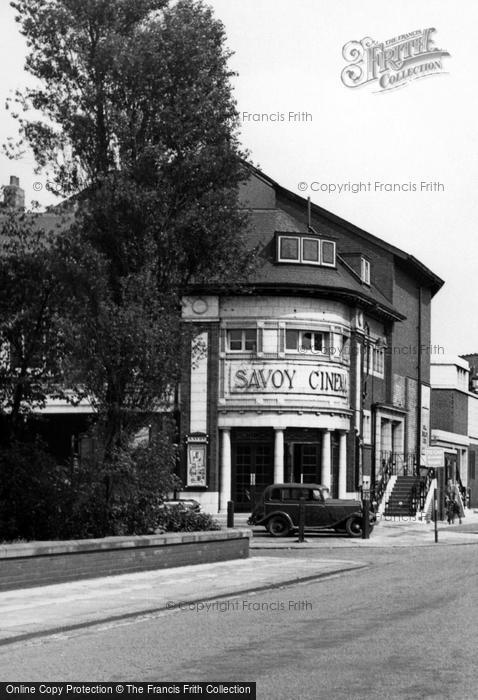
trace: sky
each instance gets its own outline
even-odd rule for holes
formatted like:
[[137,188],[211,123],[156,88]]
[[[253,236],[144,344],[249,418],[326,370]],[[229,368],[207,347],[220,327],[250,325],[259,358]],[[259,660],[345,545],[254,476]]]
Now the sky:
[[[448,356],[478,351],[478,315],[474,309],[478,294],[478,248],[476,226],[478,219],[478,120],[478,97],[474,76],[476,42],[472,28],[478,24],[478,2],[455,5],[448,0],[401,0],[395,3],[370,0],[244,0],[208,0],[216,15],[225,24],[228,46],[234,53],[229,66],[239,74],[233,81],[241,125],[241,142],[250,152],[252,161],[277,182],[358,226],[412,254],[446,281],[432,305],[432,343]],[[341,51],[346,44],[369,37],[379,43],[426,28],[433,28],[432,45],[450,54],[441,58],[442,70],[390,90],[381,90],[378,79],[351,89],[340,78],[347,63]],[[5,0],[0,7],[0,63],[2,70],[0,85],[0,143],[16,133],[15,122],[2,106],[10,91],[25,86],[29,79],[23,68],[27,48],[13,19],[14,13]],[[7,184],[10,175],[19,175],[28,203],[34,198],[42,204],[52,203],[41,174],[35,175],[33,158],[27,154],[15,163],[0,155],[0,184]],[[352,184],[363,183],[361,191],[353,192]],[[420,183],[437,183],[426,188]],[[289,111],[303,118],[289,117]]]

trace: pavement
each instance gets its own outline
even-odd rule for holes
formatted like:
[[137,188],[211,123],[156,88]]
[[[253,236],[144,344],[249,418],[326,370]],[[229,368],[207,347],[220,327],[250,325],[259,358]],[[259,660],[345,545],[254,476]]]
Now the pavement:
[[[285,538],[272,538],[262,526],[252,528],[254,535],[249,547],[254,550],[309,549],[365,548],[427,546],[466,544],[478,544],[478,509],[466,509],[462,524],[447,525],[446,521],[438,521],[438,543],[435,543],[434,524],[418,520],[413,517],[403,518],[382,517],[374,528],[368,540],[353,538],[333,532],[306,532],[305,543],[299,543],[296,535]],[[237,514],[235,520],[235,526],[246,526],[248,514]]]
[[[349,559],[315,560],[302,557],[284,558],[255,556],[254,558],[235,560],[114,576],[8,591],[0,593],[0,645],[23,641],[48,634],[57,634],[102,623],[106,624],[157,613],[162,614],[179,609],[186,610],[191,605],[219,605],[218,599],[320,578],[363,567],[363,563]],[[204,607],[199,610],[213,610],[218,608]]]
[[[369,540],[356,539],[331,533],[307,534],[305,543],[298,543],[297,536],[288,538],[273,538],[262,527],[253,528],[254,534],[250,545],[255,554],[253,558],[121,575],[9,591],[0,593],[0,645],[23,641],[37,637],[60,633],[94,625],[107,625],[113,622],[157,614],[163,615],[178,609],[187,609],[191,605],[219,605],[220,599],[333,575],[365,566],[363,562],[354,560],[353,550],[365,548],[378,548],[428,546],[435,547],[462,544],[478,544],[478,511],[467,510],[462,525],[449,526],[440,521],[438,531],[438,544],[434,543],[434,525],[412,520],[382,519],[374,529]],[[290,550],[300,550],[290,557],[261,556],[260,550]],[[344,559],[327,559],[326,551],[344,549]],[[305,551],[312,549],[324,549],[324,558],[308,558]],[[236,518],[236,527],[246,524],[247,515],[240,514]]]

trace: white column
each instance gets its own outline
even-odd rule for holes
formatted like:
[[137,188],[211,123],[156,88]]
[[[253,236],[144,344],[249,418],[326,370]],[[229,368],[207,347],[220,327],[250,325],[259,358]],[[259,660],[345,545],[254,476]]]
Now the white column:
[[321,481],[321,485],[330,489],[331,485],[331,435],[329,430],[325,429],[322,433],[322,460]]
[[362,360],[361,356],[362,350],[362,345],[356,341],[355,375],[356,379],[355,405],[356,415],[356,426],[360,432],[361,428],[361,422],[360,420],[362,408]]
[[339,434],[339,465],[338,488],[338,498],[346,498],[347,488],[346,469],[347,471],[347,435],[345,431],[341,431]]
[[221,468],[220,506],[220,512],[227,512],[227,503],[231,498],[231,449],[230,428],[224,428],[221,431],[222,435]]
[[275,429],[275,436],[274,459],[274,483],[284,483],[284,431],[281,429]]

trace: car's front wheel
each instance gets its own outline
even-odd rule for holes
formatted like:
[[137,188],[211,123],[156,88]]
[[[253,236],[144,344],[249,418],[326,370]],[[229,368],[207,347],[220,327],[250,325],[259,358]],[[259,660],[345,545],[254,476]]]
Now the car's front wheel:
[[362,526],[362,522],[361,518],[356,517],[352,517],[347,520],[345,525],[347,534],[352,537],[358,538],[362,536],[363,529]]
[[285,537],[289,535],[291,530],[290,525],[286,518],[278,515],[279,516],[274,516],[269,520],[267,525],[267,529],[270,534],[275,537]]

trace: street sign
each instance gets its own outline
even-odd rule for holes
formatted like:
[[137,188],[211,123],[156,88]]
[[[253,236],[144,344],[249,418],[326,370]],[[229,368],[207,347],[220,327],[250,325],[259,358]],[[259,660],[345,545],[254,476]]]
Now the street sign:
[[430,468],[436,468],[443,467],[445,458],[444,456],[445,450],[441,447],[428,447],[425,454],[426,466]]

